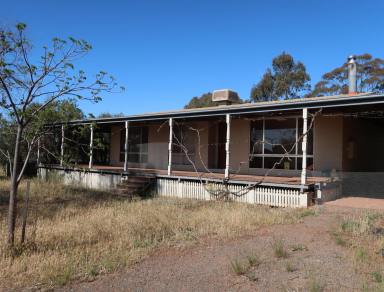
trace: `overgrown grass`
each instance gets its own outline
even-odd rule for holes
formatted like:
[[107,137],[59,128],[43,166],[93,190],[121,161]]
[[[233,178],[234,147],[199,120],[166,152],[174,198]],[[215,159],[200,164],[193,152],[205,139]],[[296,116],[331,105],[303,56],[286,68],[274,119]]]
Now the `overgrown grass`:
[[[228,238],[251,233],[262,226],[277,224],[295,223],[301,220],[303,210],[269,208],[230,202],[209,202],[158,198],[139,201],[127,201],[111,193],[64,186],[57,181],[42,182],[34,179],[31,184],[30,207],[28,220],[27,243],[23,246],[18,246],[13,253],[9,252],[5,244],[6,232],[6,204],[8,193],[8,182],[3,180],[0,184],[0,260],[0,289],[37,286],[49,287],[66,284],[75,279],[85,279],[120,269],[148,255],[154,248],[183,244],[187,242],[196,242],[202,237]],[[18,207],[22,208],[22,196],[26,184],[22,184],[20,190],[20,203]],[[256,264],[257,260],[251,257],[247,264]],[[18,225],[17,235],[19,239],[20,230]]]

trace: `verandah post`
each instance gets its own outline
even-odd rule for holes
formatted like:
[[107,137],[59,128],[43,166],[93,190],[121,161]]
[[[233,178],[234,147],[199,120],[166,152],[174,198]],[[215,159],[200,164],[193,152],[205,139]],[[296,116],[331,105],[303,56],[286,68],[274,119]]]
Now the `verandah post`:
[[301,185],[305,186],[304,185],[306,184],[307,172],[307,143],[308,121],[308,110],[307,108],[303,108],[303,128],[302,151],[302,162],[301,181]]
[[64,138],[65,140],[64,131],[64,125],[62,125],[61,128],[61,146],[60,161],[60,166],[63,166],[64,154]]
[[128,145],[129,125],[129,121],[125,121],[125,139],[124,152],[125,150],[124,157],[124,171],[125,173],[128,169]]
[[40,136],[37,140],[37,150],[36,161],[38,167],[40,163]]
[[90,127],[90,144],[89,161],[89,168],[90,170],[93,166],[93,124],[91,124]]
[[172,150],[173,132],[173,118],[169,118],[169,135],[168,152],[168,176],[172,175],[171,174],[172,168]]
[[225,179],[229,179],[229,175],[230,159],[230,130],[231,118],[230,114],[226,114],[226,140],[225,149],[226,153],[225,172]]

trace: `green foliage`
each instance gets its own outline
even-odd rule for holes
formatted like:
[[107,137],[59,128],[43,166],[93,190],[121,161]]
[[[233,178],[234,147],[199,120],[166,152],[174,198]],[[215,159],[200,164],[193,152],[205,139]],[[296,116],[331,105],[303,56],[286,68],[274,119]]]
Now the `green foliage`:
[[272,101],[276,100],[298,98],[304,95],[310,88],[309,82],[310,78],[303,63],[295,61],[292,56],[284,52],[272,60],[272,69],[268,68],[266,72],[258,83],[254,85],[251,91],[251,101],[257,102],[264,101]]
[[381,273],[377,271],[373,272],[371,274],[373,278],[374,281],[378,283],[382,283],[384,280],[384,279]]
[[[357,88],[358,92],[384,92],[384,59],[376,58],[367,53],[356,56],[357,70]],[[314,90],[309,94],[312,96],[318,96],[331,95],[344,94],[348,93],[348,65],[346,61],[344,64],[324,74],[319,82],[315,85]]]
[[210,92],[208,92],[203,94],[199,97],[193,97],[188,104],[184,107],[185,109],[198,108],[208,107],[212,106],[216,106],[218,104],[215,104],[212,100],[212,93]]

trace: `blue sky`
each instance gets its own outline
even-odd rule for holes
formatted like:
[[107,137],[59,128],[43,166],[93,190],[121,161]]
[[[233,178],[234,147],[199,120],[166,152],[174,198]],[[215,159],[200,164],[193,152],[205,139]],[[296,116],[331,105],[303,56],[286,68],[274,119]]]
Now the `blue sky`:
[[95,104],[84,102],[79,104],[85,112],[97,114],[104,112],[131,114],[181,108],[193,97],[215,89],[230,88],[237,91],[242,98],[248,98],[251,86],[256,83],[277,54],[286,51],[305,64],[312,78],[312,83],[318,81],[322,74],[339,65],[351,54],[369,53],[384,59],[384,1],[341,1],[288,0],[264,1],[153,0],[121,1],[114,0],[104,1],[69,0],[63,1],[36,0],[2,1],[0,25],[11,26],[18,22],[25,22],[28,26],[28,34],[37,49],[48,43],[54,35],[63,38],[71,36],[88,40],[93,46],[93,51],[80,62],[79,66],[91,75],[100,70],[109,71],[126,89],[125,93],[105,95],[102,102]]

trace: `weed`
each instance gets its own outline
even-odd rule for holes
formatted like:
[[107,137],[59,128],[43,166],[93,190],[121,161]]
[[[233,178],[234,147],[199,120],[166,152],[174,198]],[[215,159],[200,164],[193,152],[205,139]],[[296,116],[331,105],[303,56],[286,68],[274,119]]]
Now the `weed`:
[[302,244],[295,244],[297,245],[292,245],[291,248],[292,251],[304,251],[308,250],[307,246],[306,246]]
[[312,292],[320,292],[324,291],[324,285],[317,280],[316,279],[312,279],[309,284],[309,291]]
[[243,275],[248,271],[249,267],[249,265],[245,264],[245,263],[238,259],[233,259],[235,260],[231,260],[230,264],[233,271],[236,275]]
[[249,266],[253,267],[254,266],[259,266],[261,264],[261,260],[260,259],[257,255],[253,254],[247,256],[247,259]]
[[316,210],[312,208],[309,208],[304,210],[300,213],[300,217],[303,218],[308,216],[312,216],[316,215]]
[[355,257],[357,261],[362,262],[366,262],[368,258],[368,255],[365,249],[361,247],[358,247],[355,252]]
[[296,271],[296,270],[295,266],[290,262],[287,262],[285,265],[285,267],[287,272],[292,272]]
[[373,272],[371,274],[373,278],[373,280],[377,283],[383,283],[384,279],[381,273],[377,271]]
[[340,234],[336,232],[332,232],[331,234],[335,241],[337,245],[344,246],[344,248],[347,244],[347,242],[342,238]]
[[273,252],[274,250],[274,255],[278,258],[287,258],[288,254],[285,248],[283,240],[275,240],[272,244]]

